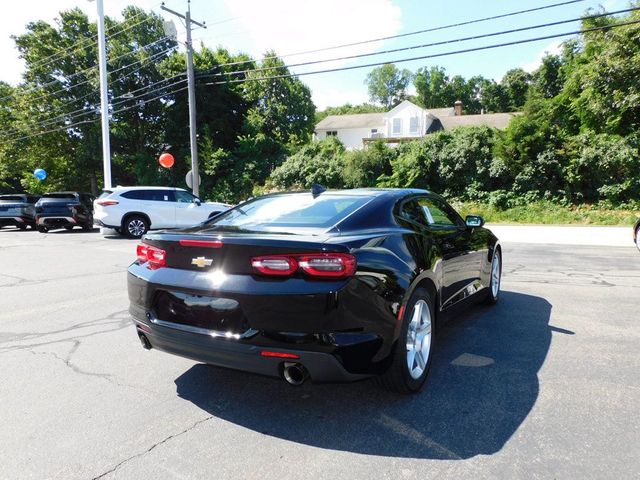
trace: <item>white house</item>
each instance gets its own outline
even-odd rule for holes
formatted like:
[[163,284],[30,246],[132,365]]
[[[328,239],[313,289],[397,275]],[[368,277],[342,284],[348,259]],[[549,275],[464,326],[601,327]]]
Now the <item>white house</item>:
[[336,136],[345,146],[347,150],[361,149],[369,142],[381,139],[390,144],[395,144],[420,138],[430,133],[444,129],[449,130],[458,126],[479,125],[487,125],[502,129],[507,125],[514,114],[509,113],[476,115],[462,115],[462,102],[457,102],[453,108],[424,109],[407,100],[385,113],[376,113],[337,115],[328,116],[318,123],[315,128],[315,138],[321,140],[331,136]]

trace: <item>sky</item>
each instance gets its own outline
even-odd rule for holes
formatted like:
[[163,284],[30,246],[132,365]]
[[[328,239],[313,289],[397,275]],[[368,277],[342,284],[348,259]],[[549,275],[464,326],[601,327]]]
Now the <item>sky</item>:
[[[310,54],[301,52],[412,32],[561,2],[561,0],[390,0],[191,0],[192,19],[206,22],[209,28],[193,30],[194,41],[212,47],[222,46],[234,53],[243,52],[257,58],[269,50],[274,50],[289,64],[379,52],[391,49],[411,47],[578,17],[588,9],[601,5],[609,11],[627,8],[628,0],[588,0],[547,10],[432,32],[372,42],[361,45]],[[479,75],[499,81],[509,69],[519,67],[532,71],[538,66],[545,52],[556,53],[565,37],[477,52],[397,63],[401,59],[442,53],[456,50],[578,30],[580,23],[574,22],[553,27],[446,45],[412,49],[406,51],[290,68],[295,73],[380,62],[393,62],[414,72],[421,67],[443,66],[449,75],[473,76]],[[0,18],[0,79],[14,85],[20,81],[23,67],[11,36],[23,33],[27,23],[39,20],[53,22],[59,11],[79,7],[96,21],[96,2],[89,0],[22,0],[5,4],[3,14]],[[314,102],[319,109],[346,103],[358,104],[368,100],[365,78],[371,67],[299,77],[311,88]],[[105,14],[118,19],[124,6],[133,5],[162,14],[169,20],[172,16],[160,10],[160,0],[104,0]],[[187,9],[187,0],[165,0],[166,7],[182,12]],[[176,21],[179,37],[184,39],[184,26]]]

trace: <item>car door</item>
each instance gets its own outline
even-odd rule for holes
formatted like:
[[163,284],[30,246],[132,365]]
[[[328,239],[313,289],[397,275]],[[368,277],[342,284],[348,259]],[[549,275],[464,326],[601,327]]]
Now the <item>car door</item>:
[[152,220],[152,228],[176,228],[176,208],[175,195],[173,190],[165,189],[160,189],[156,190],[146,190],[151,201],[152,209],[156,221]]
[[447,307],[461,300],[474,293],[479,287],[480,270],[481,266],[472,241],[472,231],[452,207],[436,196],[424,196],[417,199],[418,203],[423,211],[428,224],[427,229],[431,236],[442,252],[443,263],[442,274],[442,306]]
[[201,207],[199,199],[192,194],[188,192],[180,190],[176,190],[175,193],[176,201],[175,205],[176,225],[179,227],[189,227],[194,226],[204,221],[207,217],[205,209]]

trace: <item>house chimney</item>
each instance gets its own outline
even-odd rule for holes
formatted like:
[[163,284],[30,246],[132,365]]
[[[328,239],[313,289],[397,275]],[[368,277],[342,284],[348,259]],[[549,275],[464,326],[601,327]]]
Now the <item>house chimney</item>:
[[459,100],[457,100],[454,104],[455,116],[460,116],[462,115],[462,111],[463,103]]

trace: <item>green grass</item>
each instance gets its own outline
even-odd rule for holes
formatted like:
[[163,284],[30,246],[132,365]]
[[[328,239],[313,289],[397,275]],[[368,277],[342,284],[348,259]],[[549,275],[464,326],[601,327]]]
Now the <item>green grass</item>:
[[595,225],[632,226],[640,216],[640,210],[620,209],[610,209],[591,205],[569,206],[563,206],[548,202],[541,201],[522,206],[515,207],[504,210],[499,210],[486,204],[468,202],[460,203],[453,202],[453,206],[460,212],[463,217],[469,214],[481,215],[487,223],[534,224],[560,224]]

